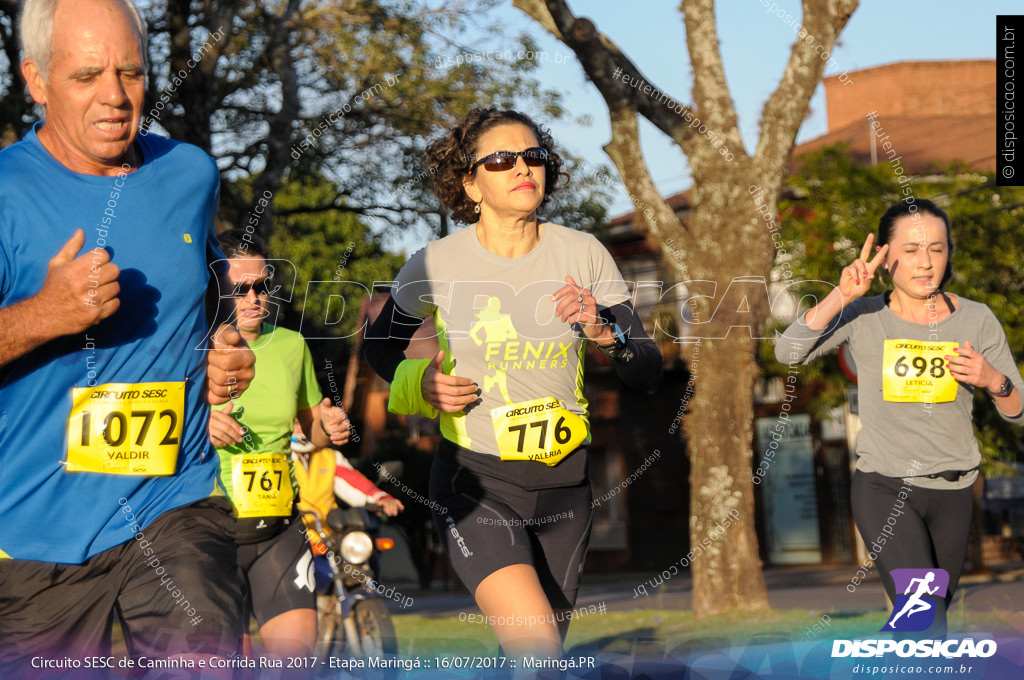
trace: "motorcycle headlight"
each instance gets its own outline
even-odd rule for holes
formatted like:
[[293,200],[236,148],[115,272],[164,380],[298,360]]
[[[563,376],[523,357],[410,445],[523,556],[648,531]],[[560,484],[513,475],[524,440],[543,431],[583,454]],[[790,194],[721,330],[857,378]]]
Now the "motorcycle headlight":
[[362,531],[351,531],[345,535],[342,539],[340,547],[340,553],[343,559],[350,563],[358,565],[363,563],[368,560],[372,553],[373,549],[373,544],[372,540],[368,534]]

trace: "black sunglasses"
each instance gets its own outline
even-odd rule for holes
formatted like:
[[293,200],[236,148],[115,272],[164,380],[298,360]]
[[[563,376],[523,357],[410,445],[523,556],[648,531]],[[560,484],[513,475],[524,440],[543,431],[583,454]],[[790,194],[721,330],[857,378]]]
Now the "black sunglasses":
[[533,147],[520,152],[498,151],[482,158],[472,164],[467,174],[471,173],[482,164],[489,171],[505,171],[514,168],[518,157],[522,157],[528,167],[538,167],[543,165],[548,161],[549,155],[548,151],[541,147]]
[[258,296],[268,295],[270,291],[269,282],[269,277],[251,282],[242,282],[236,285],[234,289],[228,296],[234,298],[247,298],[251,290]]

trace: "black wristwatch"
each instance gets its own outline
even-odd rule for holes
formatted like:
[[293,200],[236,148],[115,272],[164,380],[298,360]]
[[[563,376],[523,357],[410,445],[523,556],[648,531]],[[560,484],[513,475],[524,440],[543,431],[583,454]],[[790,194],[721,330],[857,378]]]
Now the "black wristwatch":
[[1010,378],[1004,374],[1002,383],[999,392],[993,392],[986,389],[993,398],[1000,398],[1007,397],[1012,393],[1014,386]]
[[597,347],[608,356],[613,359],[619,359],[626,348],[627,338],[621,328],[617,323],[612,323],[611,328],[613,336],[612,342],[607,344],[597,344]]

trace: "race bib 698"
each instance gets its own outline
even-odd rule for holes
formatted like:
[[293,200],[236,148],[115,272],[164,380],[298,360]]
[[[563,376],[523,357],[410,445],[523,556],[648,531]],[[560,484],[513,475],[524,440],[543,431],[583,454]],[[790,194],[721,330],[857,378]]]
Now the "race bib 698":
[[883,355],[883,397],[885,401],[900,402],[942,403],[955,400],[959,385],[946,367],[945,355],[954,355],[958,342],[927,342],[903,339],[885,340]]

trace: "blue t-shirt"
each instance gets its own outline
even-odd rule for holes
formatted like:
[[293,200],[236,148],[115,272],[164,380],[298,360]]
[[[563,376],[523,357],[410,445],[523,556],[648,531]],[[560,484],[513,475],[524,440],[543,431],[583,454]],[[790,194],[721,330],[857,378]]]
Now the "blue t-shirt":
[[[137,171],[111,177],[75,173],[58,162],[38,141],[37,126],[23,140],[0,152],[0,307],[6,307],[37,294],[43,285],[49,261],[80,227],[86,232],[85,253],[94,247],[105,247],[120,270],[120,309],[87,332],[57,338],[0,368],[0,557],[75,564],[131,538],[164,512],[222,492],[217,490],[217,458],[207,441],[208,406],[205,397],[205,295],[210,274],[207,263],[221,258],[213,224],[219,197],[219,175],[214,161],[198,148],[154,135],[136,137],[145,159]],[[146,383],[159,381],[185,381],[184,405],[176,474],[156,477],[66,471],[72,390],[114,383]]]

